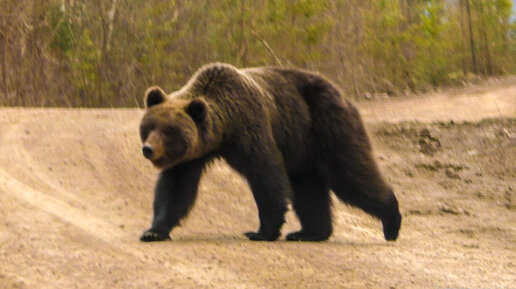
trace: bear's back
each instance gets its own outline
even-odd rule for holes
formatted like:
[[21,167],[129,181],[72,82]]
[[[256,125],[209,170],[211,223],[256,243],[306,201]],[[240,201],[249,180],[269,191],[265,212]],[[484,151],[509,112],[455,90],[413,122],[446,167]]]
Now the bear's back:
[[262,89],[269,95],[263,97],[272,97],[274,105],[269,110],[270,115],[269,118],[275,140],[282,153],[288,172],[294,172],[301,168],[306,169],[308,165],[314,140],[311,130],[312,126],[312,117],[309,105],[302,94],[300,88],[303,75],[295,70],[277,68],[275,67],[261,67],[242,70],[244,74],[252,79]]

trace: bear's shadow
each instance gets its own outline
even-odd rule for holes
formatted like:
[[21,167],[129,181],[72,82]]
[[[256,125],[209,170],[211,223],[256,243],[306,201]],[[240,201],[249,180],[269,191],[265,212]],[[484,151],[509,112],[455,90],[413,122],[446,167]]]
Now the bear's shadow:
[[180,236],[172,237],[172,240],[166,241],[172,244],[176,243],[177,244],[212,244],[216,245],[223,244],[249,243],[251,247],[254,244],[270,244],[271,246],[278,243],[282,247],[291,245],[293,246],[302,244],[307,246],[320,245],[336,247],[359,248],[391,247],[397,244],[392,242],[387,242],[384,240],[379,240],[376,242],[360,242],[348,241],[344,239],[340,239],[330,238],[329,240],[321,242],[304,242],[288,241],[284,239],[279,239],[273,242],[257,242],[251,241],[244,236],[232,235],[207,235],[197,234],[199,235]]

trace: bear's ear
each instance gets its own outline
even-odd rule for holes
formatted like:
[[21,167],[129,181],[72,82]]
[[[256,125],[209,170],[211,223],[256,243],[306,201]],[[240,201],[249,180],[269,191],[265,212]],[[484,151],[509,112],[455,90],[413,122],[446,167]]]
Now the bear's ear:
[[208,104],[204,99],[200,98],[196,98],[191,101],[186,108],[186,111],[196,123],[202,123],[206,118],[208,110]]
[[166,94],[165,93],[160,87],[156,86],[152,86],[146,90],[144,100],[146,108],[149,108],[153,106],[164,102],[166,98]]

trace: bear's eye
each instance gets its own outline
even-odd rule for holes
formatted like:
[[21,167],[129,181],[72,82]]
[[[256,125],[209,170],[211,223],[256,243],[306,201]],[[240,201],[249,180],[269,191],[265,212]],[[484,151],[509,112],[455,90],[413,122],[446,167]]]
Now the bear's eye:
[[153,124],[148,124],[146,125],[142,125],[140,128],[140,136],[142,141],[145,141],[150,133],[155,127]]
[[179,135],[180,131],[177,127],[173,126],[166,126],[162,128],[163,133],[166,135],[172,136],[176,136]]

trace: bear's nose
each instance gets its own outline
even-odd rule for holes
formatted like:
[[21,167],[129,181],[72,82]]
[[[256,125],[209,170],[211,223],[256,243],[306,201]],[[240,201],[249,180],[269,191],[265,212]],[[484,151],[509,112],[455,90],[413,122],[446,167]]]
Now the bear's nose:
[[152,147],[148,145],[144,145],[142,148],[142,151],[145,158],[150,159],[151,159],[154,153],[154,152]]

